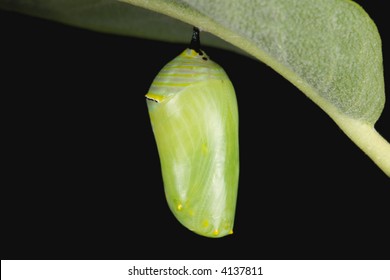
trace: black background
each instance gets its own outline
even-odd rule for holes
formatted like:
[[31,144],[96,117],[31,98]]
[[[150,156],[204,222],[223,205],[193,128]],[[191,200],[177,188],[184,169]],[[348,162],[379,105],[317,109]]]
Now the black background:
[[[209,47],[203,49],[226,70],[236,88],[240,117],[240,183],[234,234],[220,239],[210,239],[196,235],[179,224],[169,210],[165,200],[158,156],[144,97],[153,79],[162,66],[181,52],[187,45],[164,43],[98,33],[0,10],[1,58],[2,134],[4,158],[2,192],[2,258],[21,259],[381,259],[389,259],[389,205],[390,189],[389,178],[347,138],[329,117],[290,83],[264,64],[240,55]],[[387,74],[390,67],[388,51],[389,31],[385,26],[387,14],[380,1],[360,2],[376,23],[382,38],[384,60],[385,80],[390,81]],[[385,138],[390,139],[390,107],[388,102],[376,128]],[[387,100],[390,91],[386,82]]]

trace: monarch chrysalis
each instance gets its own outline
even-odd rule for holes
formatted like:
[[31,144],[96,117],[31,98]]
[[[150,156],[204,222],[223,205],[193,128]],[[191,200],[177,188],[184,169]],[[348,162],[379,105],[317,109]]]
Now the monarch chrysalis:
[[162,68],[154,80],[146,96],[148,109],[160,159],[165,193],[169,207],[178,220],[186,227],[198,234],[209,237],[221,237],[232,233],[235,213],[238,186],[239,166],[238,131],[238,113],[236,97],[233,86],[224,70],[210,59],[200,48],[199,30],[195,27],[190,47]]

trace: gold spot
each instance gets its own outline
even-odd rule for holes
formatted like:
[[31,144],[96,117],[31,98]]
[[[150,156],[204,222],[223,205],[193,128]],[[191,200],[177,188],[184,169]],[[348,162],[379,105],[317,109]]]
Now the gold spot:
[[163,101],[165,98],[164,96],[156,94],[149,92],[144,96],[148,99],[159,103]]
[[177,210],[180,211],[181,211],[183,207],[182,204],[178,204],[177,206]]
[[219,234],[219,230],[217,229],[216,228],[213,232],[214,235],[218,235]]
[[182,52],[184,53],[184,56],[192,58],[197,56],[197,52],[195,50],[189,49],[190,50],[186,52]]
[[209,224],[208,220],[204,220],[202,224],[203,227],[207,227]]
[[209,154],[208,153],[208,148],[206,143],[203,143],[202,146],[202,153],[205,155]]
[[224,224],[223,228],[226,230],[231,229],[232,226],[230,222],[229,221],[225,221]]
[[233,234],[233,230],[231,229],[229,232],[229,234]]

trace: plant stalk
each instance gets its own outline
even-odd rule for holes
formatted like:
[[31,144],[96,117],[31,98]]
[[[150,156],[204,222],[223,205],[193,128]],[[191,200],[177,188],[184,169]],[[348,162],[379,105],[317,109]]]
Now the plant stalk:
[[359,120],[352,119],[348,117],[343,116],[339,116],[333,118],[339,126],[350,139],[363,151],[369,156],[380,169],[390,178],[390,143],[379,134],[375,129],[373,125],[363,122]]

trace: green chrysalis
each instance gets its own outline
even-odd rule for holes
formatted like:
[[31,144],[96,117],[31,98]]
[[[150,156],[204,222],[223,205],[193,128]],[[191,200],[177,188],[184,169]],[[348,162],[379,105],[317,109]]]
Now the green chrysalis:
[[146,96],[148,109],[160,159],[166,199],[171,210],[175,216],[184,226],[198,234],[209,237],[221,237],[233,233],[233,228],[237,196],[239,169],[238,116],[237,102],[233,86],[224,70],[210,59],[200,48],[199,30],[194,28],[191,45],[162,69],[154,80]]

